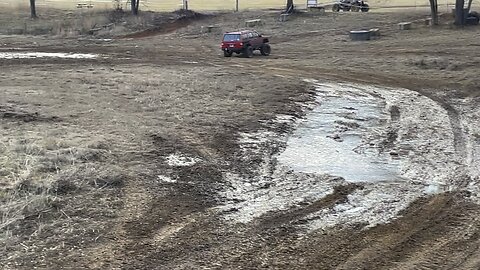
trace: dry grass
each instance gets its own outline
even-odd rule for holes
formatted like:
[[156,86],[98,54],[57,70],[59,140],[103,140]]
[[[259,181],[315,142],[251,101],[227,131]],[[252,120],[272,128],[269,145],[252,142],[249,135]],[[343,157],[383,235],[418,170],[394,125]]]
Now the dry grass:
[[122,34],[156,27],[167,21],[175,19],[179,15],[162,13],[147,12],[143,12],[138,16],[134,16],[125,11],[104,10],[74,11],[65,11],[59,16],[58,11],[44,10],[39,10],[39,17],[36,21],[29,18],[29,13],[25,10],[16,10],[11,13],[7,13],[0,17],[0,34],[29,35],[52,35],[58,37],[75,37],[85,35],[103,35]]
[[[45,74],[50,77],[71,79],[72,88],[59,87],[54,89],[55,95],[44,94],[40,100],[36,100],[42,107],[19,105],[32,103],[31,98],[23,93],[21,88],[5,88],[4,96],[16,97],[7,108],[25,107],[22,111],[40,110],[40,115],[56,116],[66,122],[40,122],[18,123],[10,119],[0,119],[7,128],[0,130],[2,140],[0,165],[2,177],[2,202],[0,226],[1,242],[15,241],[16,235],[28,236],[42,229],[19,232],[16,228],[25,228],[22,222],[28,217],[35,217],[47,210],[56,214],[48,220],[34,219],[33,223],[59,230],[54,224],[60,218],[70,217],[78,224],[89,219],[82,214],[87,213],[95,219],[98,212],[114,211],[112,206],[103,206],[110,203],[105,194],[125,184],[127,176],[137,177],[152,173],[147,170],[151,164],[144,164],[143,153],[148,153],[147,149],[154,149],[148,134],[177,134],[185,140],[196,144],[205,140],[208,145],[215,146],[217,141],[212,136],[198,137],[194,134],[211,132],[204,117],[213,117],[219,126],[232,119],[248,119],[264,107],[242,102],[241,106],[247,108],[230,116],[235,110],[228,110],[227,117],[223,112],[224,108],[239,106],[238,99],[242,100],[259,93],[254,89],[266,89],[270,87],[279,91],[287,91],[284,82],[270,83],[255,80],[256,88],[241,91],[236,83],[229,83],[221,76],[217,76],[219,68],[182,67],[181,71],[157,67],[156,72],[163,75],[151,77],[151,67],[125,65],[116,66],[114,70],[99,67],[94,70],[87,66],[80,73],[62,69],[52,70]],[[37,77],[32,86],[39,92],[49,93],[52,85]],[[23,70],[15,77],[27,83],[29,70]],[[90,89],[90,85],[109,86],[100,93]],[[93,194],[99,194],[95,207],[88,204],[95,200]],[[65,102],[58,102],[58,96],[69,96]],[[55,207],[59,204],[68,205],[68,209]],[[265,96],[261,96],[257,100],[263,105]],[[109,155],[121,154],[113,161]],[[249,74],[243,74],[247,78],[254,78]],[[19,95],[10,94],[15,90]],[[80,201],[87,197],[89,201]],[[66,233],[60,237],[69,237]],[[114,216],[108,213],[102,215]]]
[[1,177],[0,198],[0,237],[9,237],[9,230],[26,217],[37,215],[43,211],[48,210],[56,199],[57,193],[65,193],[76,189],[83,185],[88,185],[99,188],[109,185],[118,185],[119,178],[113,173],[107,173],[113,177],[113,180],[101,174],[94,176],[95,171],[91,168],[86,170],[80,165],[100,161],[107,152],[105,143],[95,142],[84,147],[74,146],[71,141],[49,137],[40,138],[38,134],[18,138],[11,138],[3,141],[0,147],[0,173]]
[[39,18],[36,20],[30,20],[28,11],[23,9],[19,9],[6,14],[0,18],[0,34],[7,34],[50,35],[54,35],[63,37],[68,36],[75,36],[87,34],[93,29],[100,28],[110,25],[112,23],[112,19],[109,11],[90,11],[86,12],[70,11],[63,11],[61,15],[55,11],[39,9]]

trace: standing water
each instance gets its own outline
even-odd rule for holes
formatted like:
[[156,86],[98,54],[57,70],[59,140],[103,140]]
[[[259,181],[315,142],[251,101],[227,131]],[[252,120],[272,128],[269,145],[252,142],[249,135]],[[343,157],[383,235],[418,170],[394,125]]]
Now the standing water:
[[98,55],[94,54],[69,53],[57,53],[37,52],[0,52],[0,59],[25,59],[48,58],[52,58],[75,59],[93,59],[98,57]]
[[[317,89],[317,106],[308,113],[305,119],[298,122],[295,132],[287,138],[285,151],[274,157],[275,161],[270,162],[270,156],[266,156],[265,166],[259,169],[260,177],[246,178],[234,175],[227,177],[232,187],[223,194],[231,201],[222,208],[227,211],[225,218],[241,222],[249,222],[266,214],[287,211],[287,215],[301,221],[299,226],[309,231],[341,225],[360,225],[370,227],[388,222],[394,218],[412,202],[424,195],[444,192],[459,164],[452,156],[454,152],[454,134],[448,113],[442,106],[429,98],[410,90],[347,84],[323,84],[313,81]],[[336,192],[335,187],[344,186],[346,181],[359,182],[361,187],[354,190],[331,207],[320,208],[303,216],[297,209],[310,209],[328,195]],[[244,143],[248,146],[254,143],[250,138],[258,137],[257,144],[261,145],[265,138],[252,134]],[[268,164],[272,164],[276,167],[271,171]]]
[[280,164],[285,165],[298,172],[329,174],[342,177],[351,182],[371,182],[399,180],[399,161],[392,159],[389,153],[385,153],[373,142],[368,137],[375,133],[376,128],[383,125],[388,121],[389,115],[386,109],[386,103],[379,95],[375,95],[375,91],[370,91],[350,85],[336,84],[316,84],[318,93],[317,102],[320,104],[307,115],[307,119],[300,123],[294,134],[288,139],[285,151],[279,155],[278,160]]

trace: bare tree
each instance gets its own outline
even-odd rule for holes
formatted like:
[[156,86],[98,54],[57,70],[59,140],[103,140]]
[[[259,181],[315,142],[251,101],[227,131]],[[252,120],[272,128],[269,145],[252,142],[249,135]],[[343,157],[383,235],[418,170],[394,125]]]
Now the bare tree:
[[465,24],[465,16],[464,7],[465,1],[463,0],[456,0],[455,7],[455,24],[460,26]]
[[131,0],[131,10],[133,15],[138,15],[139,7],[140,0]]
[[439,24],[438,17],[438,5],[437,0],[429,0],[430,4],[431,11],[432,23],[433,25],[437,25]]
[[36,19],[37,17],[36,11],[35,0],[30,0],[30,5],[31,17],[32,19]]
[[286,5],[286,13],[290,13],[292,12],[294,7],[293,0],[287,0]]

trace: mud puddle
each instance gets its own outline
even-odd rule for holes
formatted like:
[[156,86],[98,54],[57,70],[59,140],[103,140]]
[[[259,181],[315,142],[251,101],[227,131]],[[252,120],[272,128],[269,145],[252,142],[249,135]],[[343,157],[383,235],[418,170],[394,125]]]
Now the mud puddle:
[[74,59],[93,59],[98,57],[100,55],[92,54],[70,53],[57,53],[37,52],[0,52],[0,59],[28,59],[47,58],[51,58]]
[[[304,119],[291,119],[285,120],[297,129],[289,136],[278,135],[267,131],[242,135],[239,144],[245,148],[244,157],[263,155],[263,162],[255,177],[243,177],[239,175],[226,175],[231,187],[223,194],[228,201],[223,208],[227,220],[245,223],[270,215],[279,216],[283,213],[304,213],[304,215],[291,215],[291,221],[307,231],[336,226],[362,225],[368,227],[389,222],[411,203],[420,197],[460,189],[452,179],[463,171],[461,156],[455,153],[454,133],[448,113],[441,105],[429,98],[411,90],[348,84],[310,82],[316,86],[318,106],[311,108]],[[335,189],[340,186],[345,186],[354,181],[361,186],[347,195],[345,200],[327,204],[321,203],[327,196],[335,198]],[[273,155],[266,154],[271,144],[286,145],[284,151]],[[329,205],[315,212],[301,210],[310,205]]]
[[367,134],[374,132],[375,128],[387,123],[390,116],[385,110],[386,105],[385,101],[381,96],[368,93],[359,88],[349,86],[326,84],[317,84],[318,95],[317,100],[320,105],[313,109],[289,139],[285,151],[279,155],[278,160],[280,164],[285,165],[298,172],[309,173],[324,173],[342,177],[351,182],[388,181],[403,179],[400,176],[399,166],[400,160],[385,152],[372,141],[363,137]]

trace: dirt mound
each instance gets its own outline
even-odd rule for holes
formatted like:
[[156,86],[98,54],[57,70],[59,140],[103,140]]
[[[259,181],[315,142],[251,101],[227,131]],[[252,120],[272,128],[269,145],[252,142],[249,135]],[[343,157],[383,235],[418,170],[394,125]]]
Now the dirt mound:
[[177,30],[185,27],[191,24],[196,21],[209,17],[203,14],[188,10],[178,10],[173,12],[168,16],[156,16],[153,20],[153,27],[130,34],[123,36],[125,38],[140,38],[147,37],[155,35],[171,33]]

